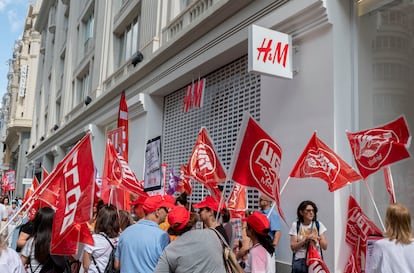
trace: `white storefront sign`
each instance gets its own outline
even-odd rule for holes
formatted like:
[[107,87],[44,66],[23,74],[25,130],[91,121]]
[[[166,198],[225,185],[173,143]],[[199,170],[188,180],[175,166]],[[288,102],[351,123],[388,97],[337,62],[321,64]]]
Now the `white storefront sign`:
[[256,72],[269,75],[292,79],[293,75],[292,70],[292,44],[290,35],[255,25],[251,25],[249,28],[248,53],[248,72]]

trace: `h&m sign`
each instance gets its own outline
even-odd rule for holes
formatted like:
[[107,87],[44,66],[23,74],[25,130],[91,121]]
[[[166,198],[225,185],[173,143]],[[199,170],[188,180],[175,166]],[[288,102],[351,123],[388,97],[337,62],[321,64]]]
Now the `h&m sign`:
[[292,79],[293,75],[292,70],[292,44],[290,35],[255,25],[251,25],[249,28],[248,45],[248,71],[256,72],[274,76]]

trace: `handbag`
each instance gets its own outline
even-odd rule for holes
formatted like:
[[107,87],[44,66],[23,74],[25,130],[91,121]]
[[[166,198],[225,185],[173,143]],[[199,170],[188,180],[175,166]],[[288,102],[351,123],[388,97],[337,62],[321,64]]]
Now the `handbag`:
[[216,229],[212,228],[209,228],[214,231],[218,238],[223,248],[223,256],[224,264],[226,271],[226,273],[242,273],[244,272],[242,268],[240,266],[238,262],[234,253],[227,243],[223,237]]

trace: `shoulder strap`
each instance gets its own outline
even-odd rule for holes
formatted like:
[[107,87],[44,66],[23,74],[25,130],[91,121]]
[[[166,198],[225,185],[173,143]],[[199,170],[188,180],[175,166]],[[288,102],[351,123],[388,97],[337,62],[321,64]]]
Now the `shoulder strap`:
[[113,249],[115,249],[114,245],[112,243],[109,238],[105,235],[101,233],[99,234],[101,235],[108,241],[112,248]]
[[210,230],[213,230],[221,242],[222,245],[224,249],[224,247],[229,247],[229,245],[228,245],[226,240],[224,238],[220,233],[219,231],[218,231],[214,228],[210,228]]
[[320,235],[319,232],[320,228],[320,224],[319,221],[315,221],[315,224],[317,229],[318,237]]
[[97,264],[95,259],[91,253],[91,257],[94,263],[96,268],[97,268],[98,272],[98,273],[102,273],[101,272]]

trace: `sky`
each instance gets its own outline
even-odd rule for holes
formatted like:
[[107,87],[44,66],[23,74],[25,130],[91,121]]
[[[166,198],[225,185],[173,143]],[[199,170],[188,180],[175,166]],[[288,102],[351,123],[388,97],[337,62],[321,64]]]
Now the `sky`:
[[30,0],[0,0],[0,102],[6,90],[8,81],[7,79],[8,67],[7,61],[12,58],[14,43],[17,40],[22,36],[24,23],[27,14],[27,10]]

